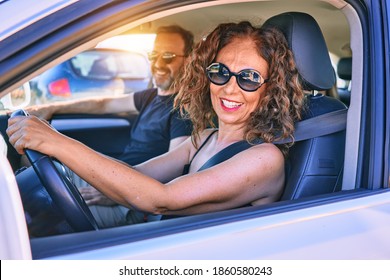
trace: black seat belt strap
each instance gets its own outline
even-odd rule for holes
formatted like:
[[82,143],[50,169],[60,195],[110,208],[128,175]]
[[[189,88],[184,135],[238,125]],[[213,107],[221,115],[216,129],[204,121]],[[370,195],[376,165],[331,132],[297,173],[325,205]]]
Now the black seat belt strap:
[[[296,123],[295,131],[293,139],[289,138],[274,142],[274,144],[286,144],[294,141],[297,142],[334,133],[345,130],[346,126],[347,113],[347,109],[342,109],[337,111],[334,111],[313,117]],[[230,158],[236,154],[254,145],[244,140],[230,145],[216,154],[207,161],[198,171],[206,169],[222,162]],[[260,144],[264,142],[259,141],[254,144]]]
[[222,162],[230,158],[236,154],[254,145],[249,143],[248,142],[244,140],[232,144],[222,150],[209,159],[198,171],[200,171],[206,169]]
[[296,142],[331,134],[336,132],[341,131],[346,129],[346,122],[348,109],[345,108],[340,110],[334,111],[313,117],[296,123],[294,135],[294,139],[288,138],[278,141],[273,142],[276,144],[282,144],[289,143],[294,141]]

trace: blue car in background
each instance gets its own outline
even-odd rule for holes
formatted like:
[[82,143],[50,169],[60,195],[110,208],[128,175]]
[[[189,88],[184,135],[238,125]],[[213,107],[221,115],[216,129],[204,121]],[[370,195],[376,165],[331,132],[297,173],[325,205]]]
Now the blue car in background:
[[117,49],[99,48],[94,48],[83,52],[60,64],[48,70],[30,81],[32,96],[31,104],[42,104],[48,102],[80,98],[90,96],[117,95],[145,89],[151,84],[151,76],[149,63],[145,55],[137,52]]

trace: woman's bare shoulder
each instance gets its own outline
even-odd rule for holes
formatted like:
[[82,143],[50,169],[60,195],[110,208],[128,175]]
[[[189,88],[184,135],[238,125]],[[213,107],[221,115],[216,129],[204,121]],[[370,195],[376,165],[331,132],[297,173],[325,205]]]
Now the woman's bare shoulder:
[[266,152],[275,153],[281,153],[279,154],[283,155],[281,151],[275,144],[271,143],[262,143],[260,144],[254,145],[249,149],[256,150],[261,150]]
[[264,165],[262,164],[273,165],[280,165],[284,164],[284,156],[280,149],[275,145],[271,143],[261,143],[263,144],[254,145],[248,149],[240,153],[240,160],[253,161],[252,163],[259,162],[255,164]]

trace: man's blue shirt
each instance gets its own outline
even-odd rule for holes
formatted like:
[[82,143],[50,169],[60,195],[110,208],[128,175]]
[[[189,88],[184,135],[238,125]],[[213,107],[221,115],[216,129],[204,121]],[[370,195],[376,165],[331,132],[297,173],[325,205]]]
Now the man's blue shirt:
[[132,127],[129,144],[125,148],[123,154],[118,158],[131,165],[135,165],[162,154],[168,151],[170,142],[172,139],[183,136],[190,136],[192,129],[191,121],[182,119],[179,111],[173,109],[173,104],[175,95],[162,96],[157,94],[157,89],[154,88],[134,93],[134,99],[135,105],[140,113]]

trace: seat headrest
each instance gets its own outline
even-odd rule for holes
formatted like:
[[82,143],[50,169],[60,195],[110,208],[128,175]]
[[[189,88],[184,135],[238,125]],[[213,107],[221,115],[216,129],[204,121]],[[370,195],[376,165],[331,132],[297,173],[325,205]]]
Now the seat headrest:
[[297,12],[287,12],[271,17],[265,22],[263,26],[270,27],[274,27],[278,29],[284,34],[293,53],[303,86],[305,90],[330,90],[335,83],[335,74],[324,38],[320,28],[317,22],[312,16],[305,13]]
[[339,77],[344,80],[349,80],[350,82],[352,75],[352,57],[344,57],[339,60],[337,67],[337,72]]

